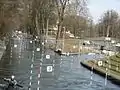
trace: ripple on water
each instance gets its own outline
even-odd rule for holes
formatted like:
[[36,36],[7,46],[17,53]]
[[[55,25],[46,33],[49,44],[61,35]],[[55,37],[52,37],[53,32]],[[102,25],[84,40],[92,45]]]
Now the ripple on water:
[[[72,60],[71,57],[64,57],[62,65],[60,72],[60,76],[58,80],[56,80],[55,84],[47,88],[50,88],[46,90],[119,90],[116,88],[111,88],[110,84],[108,87],[104,85],[104,79],[100,77],[97,75],[95,75],[97,79],[93,80],[95,79],[91,80],[90,78],[91,74],[90,76],[90,71],[86,70],[88,69],[81,68],[81,66],[78,67],[79,60],[70,61]],[[71,70],[70,68],[70,64],[71,62],[74,66]],[[92,81],[92,85],[91,83]]]

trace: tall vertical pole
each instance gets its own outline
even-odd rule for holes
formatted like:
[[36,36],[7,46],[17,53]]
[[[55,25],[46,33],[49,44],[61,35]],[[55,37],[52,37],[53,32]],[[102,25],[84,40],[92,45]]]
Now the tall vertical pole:
[[46,39],[48,36],[48,31],[49,19],[47,19],[47,23],[46,30]]
[[62,47],[63,45],[62,50],[62,54],[64,50],[64,45],[65,33],[65,29],[67,28],[63,27],[63,31],[64,29],[63,34],[63,43]]

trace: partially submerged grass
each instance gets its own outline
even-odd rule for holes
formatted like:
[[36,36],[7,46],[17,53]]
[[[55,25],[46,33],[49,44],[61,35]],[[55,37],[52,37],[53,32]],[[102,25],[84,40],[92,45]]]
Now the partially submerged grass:
[[96,52],[95,50],[89,48],[85,48],[85,46],[83,44],[83,40],[75,39],[66,39],[63,41],[64,40],[59,40],[58,43],[58,48],[61,48],[63,53],[69,52],[70,53],[83,53]]
[[[85,61],[85,64],[89,65],[89,66],[94,68],[98,70],[99,71],[103,72],[104,73],[108,73],[108,75],[110,75],[120,80],[120,54],[119,54],[109,57],[109,59],[102,60],[102,66],[98,66],[98,61],[100,60],[93,60]],[[118,58],[118,56],[119,56],[119,57]]]

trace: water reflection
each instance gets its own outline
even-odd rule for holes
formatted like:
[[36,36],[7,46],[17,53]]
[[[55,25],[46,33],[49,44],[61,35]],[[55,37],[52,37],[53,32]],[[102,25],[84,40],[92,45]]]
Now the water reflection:
[[[36,90],[39,86],[40,88],[40,90],[111,90],[116,89],[114,90],[119,90],[119,86],[118,88],[115,84],[114,86],[109,80],[106,87],[104,84],[104,78],[100,77],[99,75],[93,74],[93,78],[91,81],[91,72],[84,68],[80,65],[80,61],[87,59],[93,59],[93,56],[86,55],[76,56],[59,56],[52,51],[43,47],[45,45],[40,45],[39,42],[34,42],[30,43],[31,40],[30,39],[18,40],[11,39],[8,45],[5,53],[3,56],[1,61],[0,62],[0,77],[9,77],[13,74],[15,75],[17,80],[19,80],[22,85],[27,86],[31,85],[31,90]],[[52,72],[47,72],[47,66],[52,66]],[[46,55],[50,55],[50,59],[46,58]],[[101,58],[98,56],[94,56],[94,58]],[[40,47],[40,51],[35,50]],[[17,45],[17,47],[14,47],[14,45]],[[89,83],[92,81],[92,84]]]
[[[0,62],[0,77],[10,77],[11,75],[15,75],[17,80],[20,80],[21,83],[27,86],[28,86],[31,80],[31,88],[32,90],[37,89],[38,86],[40,87],[46,87],[46,85],[50,85],[57,79],[59,75],[60,65],[60,61],[59,56],[54,54],[54,53],[49,50],[44,50],[44,53],[43,50],[44,49],[42,46],[42,49],[38,43],[40,42],[30,43],[30,40],[17,40],[13,38],[14,39],[11,39],[7,46],[7,48],[4,55],[3,56]],[[47,72],[47,66],[51,66],[53,67],[53,71],[51,72]],[[48,54],[50,55],[50,59],[48,61],[45,56],[47,55]],[[40,51],[37,51],[36,48],[40,48]],[[33,66],[31,69],[31,65],[33,64]],[[29,78],[32,77],[32,80]],[[37,82],[40,81],[40,84]],[[17,46],[14,46],[15,45]],[[40,86],[39,85],[42,85]]]

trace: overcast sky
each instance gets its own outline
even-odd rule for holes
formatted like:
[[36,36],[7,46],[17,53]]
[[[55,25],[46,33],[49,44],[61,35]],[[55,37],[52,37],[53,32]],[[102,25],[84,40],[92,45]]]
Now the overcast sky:
[[104,12],[109,9],[109,10],[112,9],[113,9],[120,13],[120,0],[89,0],[89,2],[88,7],[93,18],[95,23],[96,23],[103,13]]

